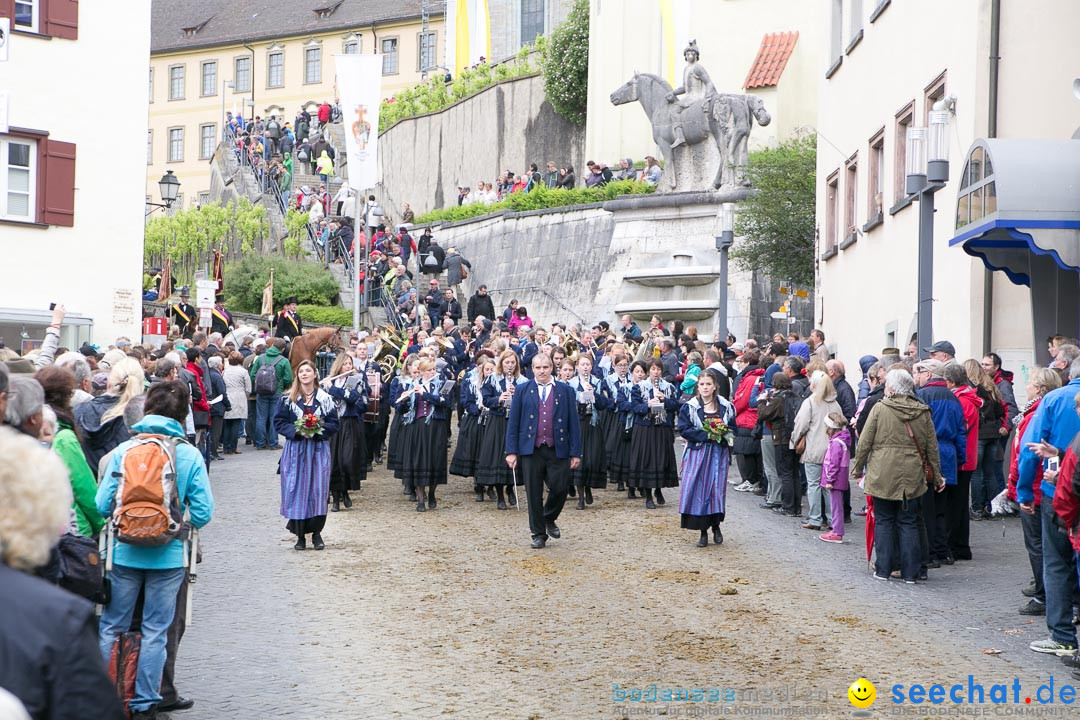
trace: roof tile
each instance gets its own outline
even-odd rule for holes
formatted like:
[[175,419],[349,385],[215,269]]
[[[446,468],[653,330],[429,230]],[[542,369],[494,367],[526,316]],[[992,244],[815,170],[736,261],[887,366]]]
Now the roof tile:
[[798,39],[799,31],[791,31],[765,34],[756,57],[744,82],[744,89],[773,86],[777,85]]

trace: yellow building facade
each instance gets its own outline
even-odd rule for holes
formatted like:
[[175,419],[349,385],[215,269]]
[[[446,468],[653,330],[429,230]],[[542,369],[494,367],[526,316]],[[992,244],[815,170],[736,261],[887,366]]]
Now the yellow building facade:
[[[209,199],[211,173],[209,163],[221,135],[226,112],[243,113],[244,117],[277,115],[290,125],[301,106],[313,114],[323,100],[333,103],[338,96],[335,84],[335,54],[380,54],[383,61],[382,95],[385,99],[442,71],[444,47],[443,17],[428,17],[426,30],[419,12],[415,17],[374,24],[370,22],[316,32],[256,40],[238,39],[213,46],[200,41],[198,29],[190,37],[191,43],[172,42],[173,48],[151,52],[149,74],[149,118],[147,134],[146,201],[159,203],[157,182],[170,169],[182,182],[176,207],[188,208]],[[153,46],[165,45],[156,37]],[[155,17],[155,36],[160,25]]]

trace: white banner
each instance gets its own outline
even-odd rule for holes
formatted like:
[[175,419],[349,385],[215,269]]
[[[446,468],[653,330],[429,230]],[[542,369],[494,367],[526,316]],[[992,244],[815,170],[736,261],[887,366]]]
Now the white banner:
[[359,193],[374,188],[378,181],[377,144],[378,140],[379,110],[381,102],[382,56],[377,54],[361,55],[335,55],[337,85],[340,95],[345,134],[349,185]]
[[455,78],[464,69],[478,63],[482,56],[488,63],[492,62],[491,54],[490,13],[487,0],[447,0],[444,18],[445,36],[445,64]]

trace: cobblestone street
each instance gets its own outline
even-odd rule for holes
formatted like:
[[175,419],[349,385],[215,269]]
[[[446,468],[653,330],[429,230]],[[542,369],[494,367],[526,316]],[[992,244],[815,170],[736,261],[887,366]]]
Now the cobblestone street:
[[780,709],[789,703],[767,698],[767,690],[795,686],[834,716],[850,714],[847,685],[863,674],[878,686],[880,712],[894,683],[966,682],[969,673],[985,684],[1017,678],[1031,689],[1054,673],[1058,684],[1072,681],[1057,659],[1029,652],[1027,642],[1047,636],[1043,619],[1017,615],[1029,574],[1018,520],[971,523],[976,561],[931,571],[930,582],[914,586],[872,580],[865,561],[861,518],[849,530],[844,546],[824,544],[794,521],[758,509],[759,497],[730,491],[724,545],[695,548],[696,532],[679,530],[677,496],[654,512],[612,490],[596,492],[596,504],[580,512],[570,500],[560,522],[564,535],[542,551],[531,551],[525,513],[474,502],[470,482],[452,477],[434,512],[416,513],[393,478],[381,468],[367,482],[350,510],[328,516],[325,552],[295,552],[278,511],[277,454],[246,449],[243,455],[213,464],[212,479],[219,511],[202,535],[204,554],[194,597],[194,620],[180,649],[177,686],[196,706],[174,717],[190,720],[229,718],[491,718],[527,720],[625,716],[627,703],[613,702],[613,685],[759,689],[758,704]]

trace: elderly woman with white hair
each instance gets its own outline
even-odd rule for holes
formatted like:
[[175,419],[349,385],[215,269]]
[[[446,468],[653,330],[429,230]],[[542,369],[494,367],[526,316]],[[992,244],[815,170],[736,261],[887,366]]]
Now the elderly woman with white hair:
[[93,712],[94,717],[117,719],[124,717],[119,699],[107,676],[98,645],[97,625],[92,604],[32,574],[33,570],[45,564],[54,545],[68,526],[72,497],[66,469],[60,459],[33,440],[10,429],[0,427],[0,454],[6,461],[0,464],[0,608],[0,658],[0,686],[13,692],[32,718],[62,718]]
[[820,484],[824,458],[830,442],[825,421],[830,412],[842,413],[832,381],[826,373],[819,370],[811,375],[809,387],[812,395],[804,400],[795,419],[790,444],[790,448],[800,455],[806,474],[809,515],[802,527],[815,531],[830,523],[823,501],[824,496]]
[[851,461],[851,476],[856,479],[865,472],[864,489],[872,506],[876,522],[875,541],[875,579],[888,580],[894,568],[898,568],[905,583],[914,584],[919,574],[921,561],[920,536],[917,519],[921,508],[920,499],[930,487],[940,493],[946,486],[941,470],[937,439],[929,407],[915,397],[913,377],[904,369],[895,369],[888,372],[885,381],[885,399],[875,404],[860,435],[855,458]]
[[213,355],[207,361],[209,369],[210,386],[208,390],[210,406],[211,425],[210,434],[210,443],[207,451],[213,460],[224,460],[223,456],[219,452],[223,436],[226,412],[231,411],[232,407],[223,375],[223,358],[219,355]]

